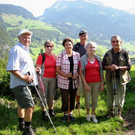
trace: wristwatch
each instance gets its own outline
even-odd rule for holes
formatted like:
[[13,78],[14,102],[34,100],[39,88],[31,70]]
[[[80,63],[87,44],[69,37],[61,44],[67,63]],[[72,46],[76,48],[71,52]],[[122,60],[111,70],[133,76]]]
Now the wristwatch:
[[23,73],[20,77],[22,80],[24,77]]
[[123,67],[119,66],[119,70],[120,69]]

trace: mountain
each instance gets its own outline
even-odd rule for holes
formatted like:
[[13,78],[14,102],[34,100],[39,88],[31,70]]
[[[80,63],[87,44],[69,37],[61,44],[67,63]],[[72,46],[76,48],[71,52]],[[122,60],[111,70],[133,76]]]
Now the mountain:
[[10,4],[0,4],[0,14],[6,13],[7,14],[12,14],[16,15],[21,16],[26,19],[30,19],[34,20],[38,19],[34,17],[33,14],[24,8],[19,6],[17,6]]
[[40,20],[45,22],[48,23],[56,23],[58,24],[63,23],[67,23],[78,26],[82,26],[87,29],[90,34],[91,35],[95,35],[95,38],[100,36],[102,34],[104,37],[101,36],[100,38],[105,39],[110,39],[111,36],[116,34],[121,36],[123,39],[128,40],[134,40],[135,34],[134,29],[135,31],[135,16],[125,11],[120,10],[116,9],[106,6],[100,2],[98,2],[91,0],[58,0],[56,3],[49,8],[45,9],[45,11],[43,15],[39,17]]

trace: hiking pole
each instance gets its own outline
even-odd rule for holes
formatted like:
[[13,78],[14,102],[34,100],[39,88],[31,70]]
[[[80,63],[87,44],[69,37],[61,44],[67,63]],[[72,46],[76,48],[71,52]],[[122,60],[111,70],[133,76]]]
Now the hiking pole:
[[[79,115],[80,123],[81,125],[81,116],[80,111],[79,100],[77,100],[77,104]],[[75,84],[75,79],[74,81],[74,86]],[[80,81],[80,83],[81,83],[81,82]]]
[[78,111],[79,113],[80,123],[81,125],[81,119],[80,108],[78,100],[77,100]]
[[71,79],[70,77],[69,80],[69,85],[68,98],[68,125],[69,127],[70,119],[70,114],[69,116],[70,112],[70,88],[72,87],[71,84],[72,86]]
[[[38,95],[41,102],[42,106],[46,109],[47,115],[49,119],[56,134],[57,135],[58,135],[58,134],[55,127],[54,126],[54,125],[47,110],[42,99],[38,90],[35,84],[33,83],[35,82],[32,82]],[[43,83],[41,79],[41,76],[39,74],[39,80],[43,93],[43,94],[45,101],[46,107],[47,105],[46,98],[44,93],[45,91]],[[30,75],[30,72],[28,72],[28,75]],[[44,91],[43,92],[43,90],[44,90]]]
[[115,116],[118,116],[118,111],[117,98],[117,92],[116,87],[117,89],[116,82],[116,76],[115,71],[116,70],[112,71],[112,78],[113,92],[115,104]]

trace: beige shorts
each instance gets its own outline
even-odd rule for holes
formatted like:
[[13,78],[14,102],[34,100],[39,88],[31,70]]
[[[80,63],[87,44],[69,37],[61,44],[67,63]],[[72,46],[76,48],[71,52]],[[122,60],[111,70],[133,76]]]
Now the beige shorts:
[[81,96],[83,93],[83,83],[80,76],[79,77],[79,85],[77,91],[77,96]]

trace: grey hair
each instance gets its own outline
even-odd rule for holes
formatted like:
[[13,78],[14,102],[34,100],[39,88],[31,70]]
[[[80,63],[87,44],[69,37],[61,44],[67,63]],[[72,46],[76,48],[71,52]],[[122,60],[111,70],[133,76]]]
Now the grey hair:
[[54,47],[53,41],[51,40],[46,40],[44,44],[44,47],[48,46],[46,45],[48,44],[52,44]]
[[89,42],[86,44],[86,48],[90,47],[89,46],[89,45],[93,45],[97,50],[97,44],[94,42]]

